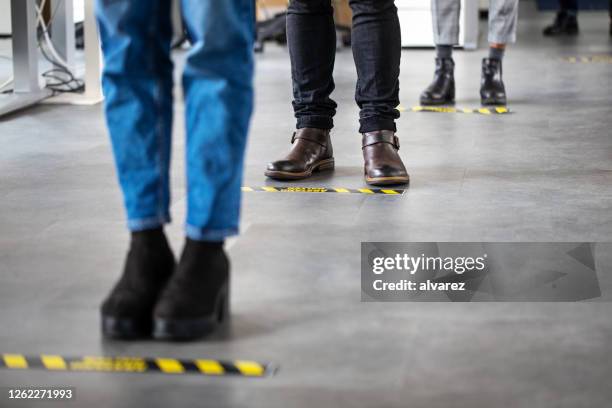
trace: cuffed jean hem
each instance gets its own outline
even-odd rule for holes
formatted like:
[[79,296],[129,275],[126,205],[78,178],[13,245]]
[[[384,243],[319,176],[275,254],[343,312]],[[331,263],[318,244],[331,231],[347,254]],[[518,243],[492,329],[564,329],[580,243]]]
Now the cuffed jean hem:
[[397,130],[395,120],[391,119],[377,118],[369,118],[367,119],[361,119],[359,133],[364,133],[382,130],[390,130],[396,132]]
[[157,228],[161,227],[171,221],[170,215],[166,214],[158,216],[146,218],[133,219],[129,219],[127,222],[128,229],[131,231],[140,231]]
[[187,224],[185,226],[185,232],[187,237],[193,240],[198,241],[216,242],[223,241],[228,237],[233,236],[238,234],[239,232],[237,228],[219,229],[208,229],[194,226]]
[[320,129],[329,130],[333,128],[333,119],[331,118],[319,116],[312,116],[310,117],[302,117],[298,118],[296,127],[297,129],[308,128],[313,128]]

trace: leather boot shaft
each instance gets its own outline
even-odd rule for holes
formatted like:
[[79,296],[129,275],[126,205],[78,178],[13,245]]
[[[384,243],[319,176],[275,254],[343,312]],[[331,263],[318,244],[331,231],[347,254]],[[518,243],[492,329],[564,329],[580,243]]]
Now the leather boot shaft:
[[331,142],[329,130],[312,128],[303,128],[297,130],[293,135],[291,141],[293,145],[291,151],[282,159],[269,163],[266,170],[265,175],[272,178],[283,180],[289,180],[302,179],[311,176],[313,172],[324,170],[330,170],[334,168],[333,149]]
[[398,152],[400,146],[398,137],[390,130],[379,131],[364,133],[362,139],[362,148],[364,160],[364,175],[366,183],[373,185],[390,185],[407,184],[409,181],[409,176]]
[[507,102],[505,88],[502,77],[502,62],[498,59],[485,58],[482,62],[482,66],[481,87],[480,91],[481,97],[481,103],[484,105],[506,105]]
[[429,86],[423,91],[420,97],[420,101],[422,105],[440,105],[453,103],[455,99],[454,63],[453,58],[436,58],[436,67],[433,80]]

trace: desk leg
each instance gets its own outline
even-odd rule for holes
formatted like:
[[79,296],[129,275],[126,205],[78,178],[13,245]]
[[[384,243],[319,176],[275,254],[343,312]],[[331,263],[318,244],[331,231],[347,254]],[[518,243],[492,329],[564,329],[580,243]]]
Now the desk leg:
[[35,92],[40,91],[38,72],[38,63],[36,31],[36,19],[35,0],[11,0],[11,12],[13,37],[13,61],[14,93]]

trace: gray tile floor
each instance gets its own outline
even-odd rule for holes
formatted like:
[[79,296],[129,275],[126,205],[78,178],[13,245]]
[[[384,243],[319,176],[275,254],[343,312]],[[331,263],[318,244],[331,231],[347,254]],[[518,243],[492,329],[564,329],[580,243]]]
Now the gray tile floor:
[[[404,197],[327,194],[246,193],[244,197],[242,236],[229,244],[233,265],[233,318],[230,332],[196,344],[104,342],[99,336],[98,305],[119,273],[127,241],[121,205],[100,106],[87,107],[43,105],[0,120],[0,352],[143,356],[241,358],[273,362],[281,366],[277,376],[261,380],[117,374],[84,374],[0,371],[0,386],[59,385],[76,387],[76,406],[100,407],[169,406],[248,407],[598,407],[609,406],[612,345],[611,303],[496,303],[360,303],[359,250],[361,241],[612,241],[612,67],[611,63],[571,64],[561,60],[565,56],[612,53],[605,13],[581,13],[582,34],[574,39],[545,39],[538,33],[552,14],[536,14],[532,2],[522,2],[519,43],[508,50],[504,73],[513,115],[488,116],[405,112],[398,124],[403,156],[413,181]],[[286,151],[293,124],[287,50],[272,45],[257,59],[257,101],[246,165],[245,185],[274,185],[261,176],[266,163]],[[337,170],[298,185],[363,188],[361,155],[353,94],[355,73],[349,49],[338,53],[336,99],[340,104],[334,136]],[[415,105],[420,91],[432,77],[432,50],[403,51],[401,100],[405,107]],[[456,52],[457,107],[478,107],[479,65],[485,51]],[[173,224],[169,230],[175,250],[180,249],[184,201],[182,105],[178,104],[175,143]],[[0,41],[0,51],[6,51],[6,41]]]

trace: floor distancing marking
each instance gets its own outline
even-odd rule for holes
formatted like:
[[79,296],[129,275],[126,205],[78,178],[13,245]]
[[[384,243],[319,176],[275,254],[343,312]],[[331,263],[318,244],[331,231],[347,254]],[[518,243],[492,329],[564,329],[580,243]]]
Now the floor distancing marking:
[[79,357],[65,357],[57,355],[48,355],[28,356],[20,354],[0,354],[0,369],[18,370],[31,369],[37,369],[53,371],[92,372],[127,373],[159,373],[173,375],[194,374],[198,375],[225,376],[262,377],[274,374],[275,370],[271,365],[249,360],[224,361],[208,359],[196,359],[192,360],[165,358],[122,357],[85,356]]
[[612,63],[612,55],[592,55],[590,56],[575,56],[562,58],[563,61],[571,63]]
[[478,114],[485,115],[494,115],[514,113],[506,107],[502,106],[492,107],[470,108],[460,108],[445,106],[414,106],[408,109],[400,105],[397,109],[401,112],[407,111],[416,112],[448,113]]
[[244,186],[241,188],[243,192],[271,192],[278,193],[276,192],[287,193],[333,193],[356,194],[371,194],[394,195],[403,195],[406,189],[389,189],[367,188],[352,189],[348,188],[338,188],[316,187],[302,187],[280,186],[268,186],[258,187]]

